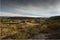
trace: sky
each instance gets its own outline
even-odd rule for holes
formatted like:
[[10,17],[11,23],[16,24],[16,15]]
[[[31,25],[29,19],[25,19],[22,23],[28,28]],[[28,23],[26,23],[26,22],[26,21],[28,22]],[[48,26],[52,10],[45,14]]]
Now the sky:
[[29,17],[47,17],[56,16],[60,16],[60,0],[0,0],[0,16],[16,16]]

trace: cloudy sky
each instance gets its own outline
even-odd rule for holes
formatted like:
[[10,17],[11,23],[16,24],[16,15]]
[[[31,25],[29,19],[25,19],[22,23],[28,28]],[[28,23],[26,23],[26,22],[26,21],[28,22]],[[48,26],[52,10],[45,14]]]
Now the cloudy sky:
[[60,0],[0,0],[0,16],[22,16],[26,17],[24,16],[29,17],[45,17],[56,16],[60,16]]

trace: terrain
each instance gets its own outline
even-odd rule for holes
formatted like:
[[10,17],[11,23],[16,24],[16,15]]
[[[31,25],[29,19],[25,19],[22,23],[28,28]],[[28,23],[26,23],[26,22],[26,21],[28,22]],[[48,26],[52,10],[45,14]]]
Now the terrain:
[[49,18],[44,18],[38,17],[40,18],[34,17],[0,17],[0,39],[42,39],[40,38],[45,39],[60,39],[60,16],[54,16]]

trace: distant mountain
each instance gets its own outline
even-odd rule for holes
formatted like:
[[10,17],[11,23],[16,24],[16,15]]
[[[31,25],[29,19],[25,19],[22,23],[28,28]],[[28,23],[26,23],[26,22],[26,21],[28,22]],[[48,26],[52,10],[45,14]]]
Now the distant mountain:
[[4,18],[9,19],[37,19],[41,20],[39,19],[48,20],[53,20],[60,21],[60,16],[53,16],[49,18],[39,17],[0,17],[1,18],[6,19]]
[[4,18],[13,19],[40,19],[40,17],[0,17],[0,18]]
[[49,19],[54,20],[60,20],[60,16],[52,16],[54,17],[50,17]]

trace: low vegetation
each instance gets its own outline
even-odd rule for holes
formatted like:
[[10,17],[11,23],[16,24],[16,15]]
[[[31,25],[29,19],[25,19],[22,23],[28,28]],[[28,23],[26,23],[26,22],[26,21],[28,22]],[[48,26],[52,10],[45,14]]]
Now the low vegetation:
[[60,16],[55,16],[57,17],[52,17],[47,19],[46,17],[46,19],[42,18],[27,18],[23,17],[25,18],[21,17],[0,17],[0,38],[3,39],[28,39],[32,38],[36,35],[42,33],[50,34],[53,35],[60,34],[59,30],[60,32]]

